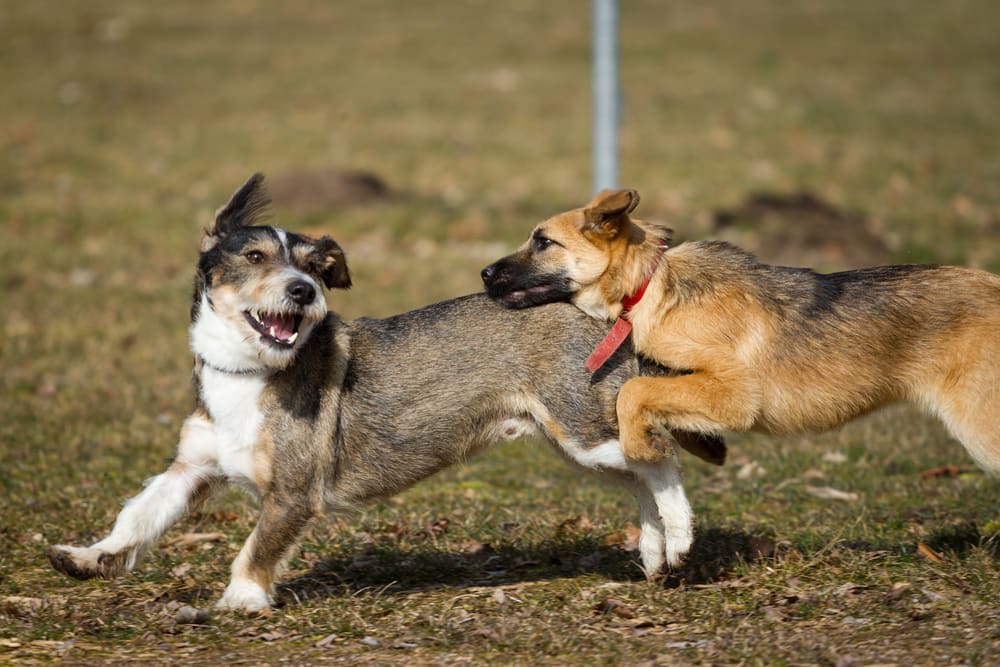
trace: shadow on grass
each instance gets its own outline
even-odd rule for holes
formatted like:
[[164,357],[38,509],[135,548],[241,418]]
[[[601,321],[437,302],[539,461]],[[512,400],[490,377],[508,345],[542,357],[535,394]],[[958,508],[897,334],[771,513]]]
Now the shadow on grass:
[[972,549],[982,547],[993,559],[1000,559],[1000,538],[996,535],[985,537],[974,523],[965,523],[951,526],[935,531],[924,540],[936,552],[952,553],[959,557],[967,557]]
[[[513,544],[462,551],[444,550],[432,546],[405,550],[391,543],[369,545],[360,552],[318,562],[311,571],[279,586],[279,602],[349,596],[366,591],[377,591],[381,594],[398,595],[446,587],[464,588],[502,585],[594,574],[616,581],[641,581],[645,578],[637,552],[605,544],[591,536]],[[701,530],[685,565],[662,578],[664,587],[710,583],[726,579],[739,564],[773,555],[774,543],[768,538],[749,534],[741,530],[715,527]]]

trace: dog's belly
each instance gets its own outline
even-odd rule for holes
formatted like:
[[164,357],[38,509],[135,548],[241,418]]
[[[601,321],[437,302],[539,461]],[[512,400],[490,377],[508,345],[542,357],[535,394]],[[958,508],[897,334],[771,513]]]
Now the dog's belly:
[[511,441],[523,437],[537,435],[539,431],[536,424],[530,420],[522,418],[510,418],[501,420],[488,426],[485,430],[486,432],[483,439],[486,442],[493,442],[503,440]]

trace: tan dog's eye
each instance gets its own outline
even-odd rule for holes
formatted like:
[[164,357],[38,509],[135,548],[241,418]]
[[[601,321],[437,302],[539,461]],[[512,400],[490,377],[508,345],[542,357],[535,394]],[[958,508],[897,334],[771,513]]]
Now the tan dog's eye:
[[552,239],[540,235],[536,235],[532,237],[533,243],[533,248],[537,253],[544,250],[555,243]]
[[248,262],[252,264],[258,264],[262,262],[265,258],[264,253],[258,250],[253,250],[248,252],[244,255]]

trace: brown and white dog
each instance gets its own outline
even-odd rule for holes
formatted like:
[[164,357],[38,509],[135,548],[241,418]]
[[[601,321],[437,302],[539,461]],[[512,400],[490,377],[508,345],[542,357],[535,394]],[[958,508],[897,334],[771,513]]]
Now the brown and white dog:
[[[346,511],[395,493],[497,441],[540,431],[570,463],[627,486],[638,499],[642,529],[640,553],[645,572],[652,577],[666,564],[677,565],[692,545],[691,517],[675,456],[650,463],[626,460],[618,443],[615,398],[622,385],[641,370],[634,356],[624,351],[614,356],[596,378],[582,368],[583,360],[608,329],[565,303],[527,311],[510,311],[477,293],[393,317],[346,322],[327,310],[322,288],[345,288],[351,283],[343,252],[330,237],[315,239],[255,223],[267,201],[261,176],[255,175],[221,208],[202,242],[195,285],[190,332],[197,406],[183,424],[175,461],[124,506],[108,536],[89,547],[52,546],[47,554],[54,568],[76,578],[111,577],[130,571],[171,525],[222,485],[239,484],[261,500],[259,521],[233,564],[231,580],[218,607],[258,612],[269,608],[280,566],[310,519],[325,510]],[[725,451],[721,441],[690,436],[680,442],[720,461]]]
[[489,296],[516,308],[567,300],[600,321],[619,320],[615,330],[630,331],[636,352],[676,371],[670,376],[632,378],[623,387],[617,403],[623,449],[628,460],[655,461],[669,454],[670,442],[656,435],[659,426],[708,434],[751,430],[780,434],[826,430],[895,400],[910,400],[939,416],[982,469],[1000,475],[1000,276],[960,267],[922,265],[884,266],[824,275],[805,269],[764,265],[742,249],[722,242],[692,242],[669,247],[671,230],[629,217],[640,199],[634,190],[603,190],[586,206],[557,215],[535,226],[529,241],[513,254],[483,269],[482,276]]

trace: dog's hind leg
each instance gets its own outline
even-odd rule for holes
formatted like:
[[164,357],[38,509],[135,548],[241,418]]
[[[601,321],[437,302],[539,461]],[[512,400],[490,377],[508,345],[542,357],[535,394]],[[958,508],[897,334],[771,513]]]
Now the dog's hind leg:
[[960,441],[977,465],[991,475],[1000,477],[1000,369],[981,368],[970,370],[961,381],[951,383],[948,387],[921,401],[929,406],[943,421],[951,434]]
[[[652,497],[662,531],[661,535],[644,542],[648,524],[653,524],[652,518],[647,522],[645,517],[650,510],[639,495],[640,510],[643,521],[640,548],[647,576],[651,578],[658,574],[664,562],[671,567],[679,566],[689,551],[693,542],[693,519],[690,505],[683,488],[683,479],[678,453],[674,451],[656,463],[629,462],[629,468],[637,478],[639,484],[646,486],[646,493]],[[658,552],[662,543],[658,564],[651,553],[655,547]],[[646,553],[650,554],[648,563]]]
[[89,547],[76,547],[58,544],[49,548],[48,556],[54,568],[74,578],[87,579],[94,577],[110,578],[131,570],[145,553],[173,523],[208,496],[214,483],[220,481],[220,474],[210,453],[215,447],[211,424],[202,418],[197,416],[187,419],[183,430],[177,458],[165,472],[148,480],[143,491],[126,502],[110,535]]

